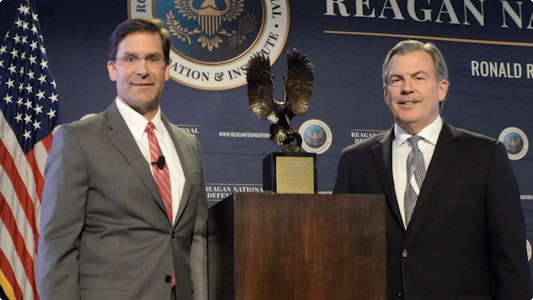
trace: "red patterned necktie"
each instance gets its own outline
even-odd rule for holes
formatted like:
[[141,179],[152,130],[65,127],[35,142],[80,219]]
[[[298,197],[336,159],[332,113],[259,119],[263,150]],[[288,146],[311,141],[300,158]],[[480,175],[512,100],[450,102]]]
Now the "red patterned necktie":
[[[165,209],[169,220],[171,224],[173,223],[172,204],[171,188],[169,170],[168,165],[164,161],[161,163],[160,157],[162,156],[162,152],[159,145],[157,138],[154,131],[155,125],[151,122],[149,122],[145,130],[147,133],[149,142],[150,152],[151,165],[153,169],[153,175],[156,182],[157,187],[164,202]],[[172,288],[176,285],[175,277],[175,272],[172,272],[171,281]]]
[[153,169],[153,175],[157,185],[157,187],[164,202],[165,209],[171,225],[173,220],[172,213],[172,200],[170,178],[169,173],[169,169],[167,164],[162,164],[158,163],[161,162],[160,157],[162,153],[154,131],[155,125],[151,122],[149,122],[145,130],[147,133],[149,142],[150,152],[151,165]]

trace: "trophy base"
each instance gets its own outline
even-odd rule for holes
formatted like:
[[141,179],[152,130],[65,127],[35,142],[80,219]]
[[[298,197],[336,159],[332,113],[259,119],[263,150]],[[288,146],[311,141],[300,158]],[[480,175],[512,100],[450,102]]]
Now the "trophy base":
[[263,159],[263,191],[271,191],[275,193],[304,194],[313,194],[317,193],[317,166],[316,168],[317,157],[316,153],[302,153],[280,152],[272,152]]

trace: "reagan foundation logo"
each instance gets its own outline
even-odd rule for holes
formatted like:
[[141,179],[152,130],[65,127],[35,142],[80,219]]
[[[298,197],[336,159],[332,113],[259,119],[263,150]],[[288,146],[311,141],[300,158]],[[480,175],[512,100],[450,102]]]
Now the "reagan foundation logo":
[[529,148],[529,144],[527,136],[521,129],[514,127],[508,127],[503,130],[500,134],[498,140],[502,142],[505,146],[510,160],[519,160],[523,158],[527,153]]
[[246,84],[246,75],[244,69],[249,59],[254,53],[259,52],[269,56],[272,63],[276,60],[284,48],[289,28],[289,9],[288,0],[169,0],[165,1],[145,0],[130,0],[128,6],[128,14],[130,18],[157,18],[161,19],[172,36],[171,65],[170,75],[173,80],[190,87],[205,90],[224,90],[234,88]]
[[324,122],[320,120],[316,119],[311,119],[306,121],[299,127],[298,131],[302,138],[302,148],[306,151],[310,153],[314,153],[321,154],[327,151],[331,145],[333,136],[332,137],[332,132],[328,125]]

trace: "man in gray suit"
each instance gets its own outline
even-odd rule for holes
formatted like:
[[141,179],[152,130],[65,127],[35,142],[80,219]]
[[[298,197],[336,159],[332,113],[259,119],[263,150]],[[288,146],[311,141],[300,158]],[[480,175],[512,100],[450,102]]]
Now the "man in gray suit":
[[504,145],[496,140],[449,125],[440,117],[440,109],[448,90],[448,71],[442,54],[433,44],[409,40],[398,43],[386,56],[382,71],[385,102],[391,110],[395,123],[391,129],[343,150],[339,163],[334,193],[385,194],[387,202],[386,218],[387,266],[387,299],[432,300],[468,299],[473,300],[525,300],[531,298],[530,274],[525,247],[526,235],[518,187]]
[[182,300],[207,299],[207,265],[206,238],[207,202],[200,146],[198,140],[170,123],[160,110],[159,99],[165,81],[169,79],[169,54],[171,43],[170,35],[157,20],[131,19],[120,24],[111,35],[111,52],[107,66],[110,79],[116,82],[117,97],[107,110],[87,119],[62,126],[56,133],[45,171],[45,184],[42,202],[37,272],[38,288],[42,299],[96,299],[100,300],[139,299],[178,299]]

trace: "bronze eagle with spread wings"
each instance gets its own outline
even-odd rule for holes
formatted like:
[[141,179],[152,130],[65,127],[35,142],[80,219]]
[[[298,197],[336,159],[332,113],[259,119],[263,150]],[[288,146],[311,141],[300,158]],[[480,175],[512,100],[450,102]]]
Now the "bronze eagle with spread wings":
[[283,99],[280,101],[275,99],[274,90],[274,77],[271,72],[270,60],[268,56],[258,53],[251,56],[250,60],[246,66],[246,73],[248,88],[248,94],[249,104],[254,114],[261,119],[267,119],[273,123],[270,127],[270,140],[279,145],[278,152],[306,152],[301,148],[302,138],[298,131],[291,127],[290,122],[294,116],[304,114],[308,108],[311,98],[314,79],[314,64],[308,59],[307,55],[303,55],[296,49],[287,52],[287,58],[288,72],[284,79],[284,88]]

